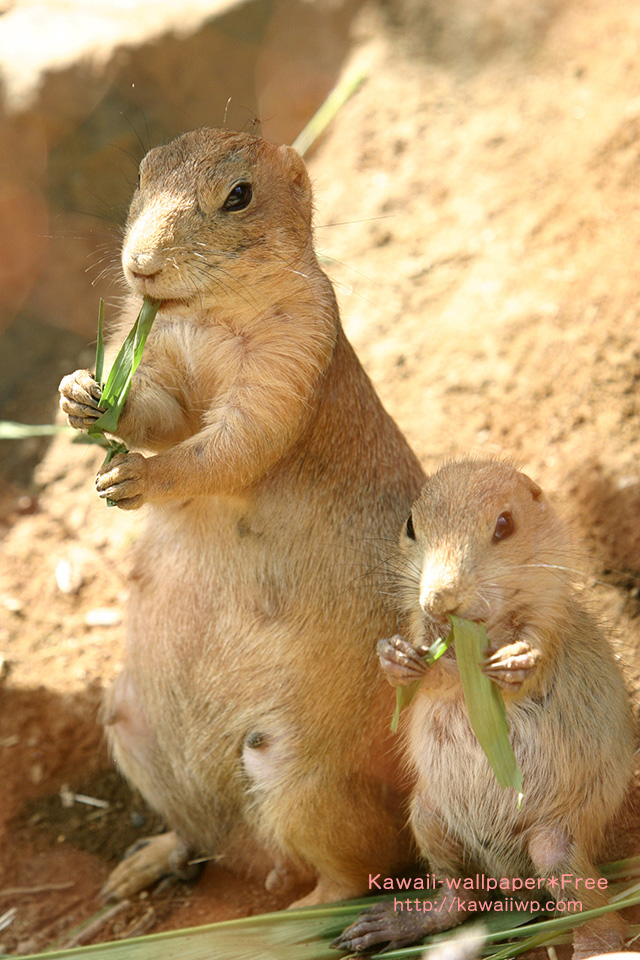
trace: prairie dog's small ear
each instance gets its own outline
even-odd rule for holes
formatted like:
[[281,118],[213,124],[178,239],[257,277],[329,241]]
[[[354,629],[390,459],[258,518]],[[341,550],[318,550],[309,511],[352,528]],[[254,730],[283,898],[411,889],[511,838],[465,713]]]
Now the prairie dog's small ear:
[[288,178],[295,195],[302,201],[311,206],[312,194],[310,181],[306,166],[300,155],[293,148],[286,145],[281,145],[278,149],[282,160],[285,173]]
[[523,473],[518,474],[530,492],[534,501],[539,500],[543,498],[543,492],[539,485],[527,475]]

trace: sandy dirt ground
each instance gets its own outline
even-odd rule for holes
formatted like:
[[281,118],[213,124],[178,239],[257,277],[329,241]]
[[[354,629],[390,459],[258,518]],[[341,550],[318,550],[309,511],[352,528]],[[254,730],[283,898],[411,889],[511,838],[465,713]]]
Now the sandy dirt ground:
[[[448,455],[501,453],[514,457],[553,497],[576,531],[579,584],[614,640],[634,695],[640,687],[640,191],[640,6],[633,0],[551,3],[487,2],[481,19],[472,0],[431,5],[428,19],[419,5],[363,11],[358,20],[353,59],[365,65],[369,78],[339,115],[309,160],[317,196],[317,246],[338,291],[345,327],[380,393],[429,471]],[[122,647],[128,549],[141,518],[104,508],[91,489],[100,454],[61,438],[52,443],[29,488],[2,487],[0,505],[0,652],[3,656],[0,721],[0,912],[17,907],[15,920],[0,936],[4,951],[23,953],[72,940],[72,930],[96,911],[99,888],[125,845],[161,826],[112,773],[97,717],[101,692],[118,670]],[[208,865],[198,885],[166,885],[133,903],[95,934],[96,941],[274,909],[286,903],[226,868]],[[640,854],[640,813],[637,795],[611,844],[612,854]],[[79,803],[63,806],[63,788],[109,802],[108,809]]]

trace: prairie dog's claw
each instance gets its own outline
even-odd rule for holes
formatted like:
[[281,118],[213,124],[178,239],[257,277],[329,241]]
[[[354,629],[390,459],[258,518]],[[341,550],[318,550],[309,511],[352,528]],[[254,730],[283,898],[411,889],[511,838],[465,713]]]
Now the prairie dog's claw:
[[126,899],[147,888],[163,877],[172,874],[179,874],[187,864],[188,850],[175,832],[166,832],[138,842],[125,854],[125,858],[111,872],[101,891],[101,897],[106,901],[116,901]]
[[405,685],[422,679],[427,669],[425,664],[413,645],[398,634],[390,639],[381,640],[377,645],[377,653],[381,667],[388,681],[394,686]]
[[486,652],[489,656],[480,664],[482,672],[506,691],[517,692],[536,666],[541,656],[540,652],[524,641],[520,641],[504,646],[498,649],[489,648]]
[[146,499],[147,487],[147,462],[145,457],[138,453],[119,453],[100,469],[96,478],[96,489],[100,497],[113,501],[120,509],[138,509]]
[[69,424],[77,429],[89,429],[105,411],[100,405],[102,391],[100,386],[88,370],[78,370],[62,379],[59,386],[60,400],[60,408],[67,417]]
[[[332,948],[358,953],[385,952],[413,944],[425,936],[430,925],[428,915],[421,913],[404,914],[395,912],[391,903],[382,902],[364,911],[357,920],[346,928],[341,935],[330,944]],[[380,944],[387,944],[383,951],[379,951]]]

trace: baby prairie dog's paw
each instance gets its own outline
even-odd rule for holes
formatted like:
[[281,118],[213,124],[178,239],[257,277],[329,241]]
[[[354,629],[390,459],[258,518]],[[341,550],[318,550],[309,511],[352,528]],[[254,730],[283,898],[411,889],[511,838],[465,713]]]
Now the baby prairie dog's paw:
[[485,651],[488,655],[486,660],[482,661],[480,665],[483,673],[505,690],[514,693],[518,692],[524,683],[532,674],[541,656],[540,651],[532,647],[526,641],[519,641],[496,649],[490,648]]
[[96,478],[96,489],[100,497],[114,502],[119,508],[129,510],[138,508],[146,501],[148,468],[146,458],[138,453],[117,454],[117,455],[100,469]]
[[100,405],[103,390],[88,370],[78,370],[63,378],[59,385],[60,401],[60,407],[67,417],[70,425],[77,429],[88,430],[105,411]]
[[406,685],[422,679],[427,669],[424,661],[414,646],[398,634],[390,639],[383,639],[377,643],[377,654],[383,671],[387,679],[392,686]]

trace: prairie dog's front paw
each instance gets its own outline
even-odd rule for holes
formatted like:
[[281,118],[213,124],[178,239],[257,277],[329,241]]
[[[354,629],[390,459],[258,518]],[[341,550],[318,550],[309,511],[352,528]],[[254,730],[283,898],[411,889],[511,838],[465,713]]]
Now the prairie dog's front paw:
[[395,635],[391,639],[379,641],[377,645],[377,654],[383,671],[387,679],[393,686],[406,685],[422,679],[427,669],[424,661],[412,644],[399,635]]
[[101,468],[96,478],[96,488],[99,495],[103,498],[112,501],[121,509],[137,509],[145,502],[147,493],[147,482],[148,470],[146,458],[138,453],[116,454],[112,460]]
[[505,690],[516,693],[528,677],[532,674],[541,656],[540,651],[532,647],[526,641],[519,641],[496,649],[491,648],[486,651],[488,657],[480,665],[483,673]]
[[103,390],[88,370],[78,370],[63,378],[59,385],[60,401],[60,407],[67,417],[70,425],[77,429],[89,429],[105,411],[100,405]]

